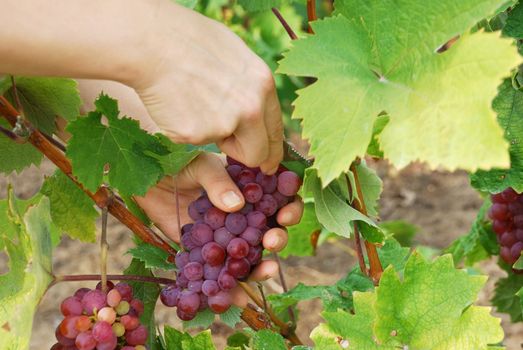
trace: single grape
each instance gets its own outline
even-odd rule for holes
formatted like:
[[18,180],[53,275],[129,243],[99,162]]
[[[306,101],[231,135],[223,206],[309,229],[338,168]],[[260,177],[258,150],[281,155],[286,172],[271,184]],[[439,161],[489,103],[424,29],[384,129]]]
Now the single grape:
[[130,303],[131,309],[135,310],[138,315],[139,316],[141,316],[143,314],[144,310],[144,305],[142,301],[138,299],[132,299]]
[[228,255],[234,258],[239,259],[247,256],[249,251],[249,244],[242,238],[237,237],[237,238],[232,239],[227,247],[227,251]]
[[175,262],[176,266],[178,269],[182,269],[190,260],[189,255],[189,253],[184,251],[178,251],[175,257]]
[[99,350],[115,350],[117,346],[117,337],[113,334],[111,338],[107,341],[103,342],[98,342],[96,349]]
[[93,350],[96,346],[97,342],[92,335],[92,331],[86,331],[88,332],[80,333],[76,338],[75,344],[78,349],[79,350]]
[[182,270],[178,272],[176,276],[176,286],[177,286],[182,289],[185,288],[187,288],[189,280],[187,278],[183,272],[183,270]]
[[133,292],[132,287],[128,284],[124,282],[121,282],[117,284],[116,283],[115,287],[119,292],[122,298],[122,300],[129,302],[133,299]]
[[78,316],[76,320],[75,325],[76,330],[80,332],[84,332],[90,329],[92,325],[92,321],[91,321],[90,317],[89,317],[85,315],[80,315],[82,316]]
[[246,184],[250,183],[255,182],[256,176],[255,172],[249,169],[244,169],[238,174],[237,178],[236,183],[241,190]]
[[255,204],[255,210],[258,211],[262,212],[264,215],[268,217],[273,215],[276,213],[278,205],[276,201],[273,197],[272,195],[266,194],[265,194],[259,202]]
[[263,248],[260,246],[256,246],[254,247],[250,247],[249,252],[249,253],[246,258],[249,262],[251,266],[253,266],[258,265],[261,261],[263,253]]
[[201,287],[203,294],[204,294],[208,296],[213,296],[217,294],[220,290],[220,288],[218,284],[215,280],[205,280],[202,285],[202,289]]
[[177,307],[176,313],[179,319],[185,321],[189,321],[195,318],[196,314],[197,313],[188,313],[184,312],[178,308]]
[[297,174],[291,171],[284,171],[278,175],[277,184],[277,188],[280,193],[286,196],[292,196],[296,195],[298,191],[301,184],[301,180]]
[[92,329],[92,335],[97,342],[101,343],[105,343],[109,342],[114,335],[111,324],[108,323],[104,321],[99,321],[94,324],[94,325]]
[[64,346],[63,345],[59,343],[55,343],[50,349],[51,350],[64,350]]
[[235,278],[225,270],[222,270],[222,271],[219,276],[217,281],[220,288],[225,291],[225,290],[229,290],[234,288],[237,284],[237,282]]
[[125,315],[121,317],[120,322],[127,331],[136,329],[140,324],[138,317],[133,316],[129,315]]
[[188,314],[196,314],[199,308],[200,304],[200,298],[198,294],[193,292],[189,291],[186,290],[181,293],[179,298],[178,305],[178,309]]
[[231,213],[227,215],[225,222],[225,226],[227,230],[233,234],[237,235],[244,231],[247,226],[247,221],[246,217],[242,214],[238,213]]
[[75,339],[79,332],[76,328],[76,322],[78,318],[78,316],[66,316],[62,321],[59,326],[60,332],[65,338],[74,339]]
[[223,267],[223,265],[220,265],[212,266],[208,264],[205,264],[204,267],[204,279],[207,280],[217,280],[220,273]]
[[88,288],[80,288],[75,292],[73,296],[77,298],[81,301],[85,295],[86,294],[91,290]]
[[494,232],[500,235],[508,230],[508,226],[506,221],[499,220],[495,220],[493,221],[493,225],[492,227]]
[[213,231],[210,226],[204,223],[195,223],[191,230],[191,237],[193,242],[198,246],[202,246],[206,243],[212,241],[214,236]]
[[75,341],[74,338],[68,338],[63,335],[62,334],[60,330],[60,325],[56,328],[55,332],[55,336],[59,344],[66,346],[74,345]]
[[196,247],[191,250],[189,256],[189,261],[192,262],[197,262],[201,264],[204,264],[205,262],[202,255],[202,247]]
[[148,349],[144,346],[142,345],[138,345],[133,348],[136,350],[146,350]]
[[239,237],[243,239],[251,246],[255,246],[261,243],[263,235],[262,234],[261,230],[257,228],[248,226],[245,230]]
[[124,315],[128,313],[130,309],[130,305],[128,301],[123,300],[116,306],[115,310],[119,316]]
[[515,235],[515,232],[511,231],[510,231],[502,234],[499,241],[501,245],[505,246],[510,247],[515,243],[517,242],[517,239]]
[[224,262],[225,258],[225,250],[218,243],[214,242],[208,242],[202,247],[201,254],[203,258],[202,260],[209,265],[214,266],[220,265]]
[[193,281],[197,280],[202,279],[203,275],[203,265],[197,262],[190,262],[185,266],[183,270],[183,274],[186,276],[189,281]]
[[243,187],[242,192],[244,197],[247,203],[254,203],[258,202],[261,198],[263,196],[264,192],[262,188],[259,184],[255,183],[248,183]]
[[518,194],[513,189],[509,187],[500,193],[503,198],[507,203],[515,201],[518,199]]
[[246,215],[248,226],[260,229],[264,228],[266,224],[266,217],[262,212],[258,211],[253,211]]
[[188,223],[184,225],[183,225],[181,229],[182,233],[183,234],[187,233],[188,231],[189,233],[193,226],[193,223]]
[[196,281],[189,281],[188,288],[188,290],[196,293],[200,293],[201,291],[203,281],[202,280],[198,280]]
[[503,220],[507,219],[508,215],[508,209],[506,204],[494,203],[489,210],[489,218],[499,220]]
[[122,299],[121,295],[119,291],[115,289],[113,289],[107,293],[107,304],[112,307],[116,307],[121,301]]
[[106,306],[106,295],[102,291],[94,289],[90,291],[83,296],[82,301],[82,305],[83,309],[86,313],[90,315],[94,313],[94,310],[99,310]]
[[264,193],[266,194],[270,194],[274,192],[276,190],[277,186],[277,176],[275,175],[266,175],[261,172],[259,172],[256,176],[256,181],[262,188]]
[[188,233],[184,233],[181,238],[181,244],[184,249],[189,250],[193,249],[198,246],[194,241],[193,241],[191,232],[186,232]]
[[228,231],[225,227],[223,227],[214,231],[214,241],[220,245],[221,247],[226,248],[232,238],[234,238],[234,235]]
[[83,311],[83,307],[81,301],[77,298],[73,296],[74,297],[68,297],[62,301],[60,308],[63,315],[66,316],[74,316],[81,315]]
[[112,326],[113,332],[117,337],[120,337],[124,335],[126,330],[123,324],[119,322],[115,322]]
[[522,250],[523,250],[523,242],[520,241],[516,243],[510,248],[511,257],[513,262],[512,263],[512,264],[518,260],[520,258]]
[[202,195],[194,202],[197,210],[201,214],[205,213],[208,209],[212,208],[213,206],[209,199],[206,195]]
[[215,313],[220,314],[226,312],[230,307],[232,303],[231,297],[229,293],[224,291],[219,291],[216,295],[208,297],[208,304],[210,309]]
[[236,180],[238,176],[242,170],[242,167],[239,165],[229,165],[227,168],[227,172],[228,172],[231,179]]
[[104,307],[98,311],[97,318],[98,316],[98,321],[104,321],[112,325],[115,321],[116,317],[116,313],[112,307]]
[[[114,283],[111,281],[107,281],[107,286],[106,293],[114,288]],[[102,281],[98,282],[95,289],[100,290],[102,290]]]
[[227,213],[226,213],[219,209],[215,207],[213,207],[208,209],[205,213],[204,218],[204,222],[213,229],[217,229],[224,226],[225,220]]
[[190,204],[188,208],[188,213],[191,219],[195,221],[202,219],[202,215],[199,212],[196,207],[196,203],[194,202]]
[[236,278],[237,279],[242,279],[246,278],[249,274],[250,270],[250,264],[248,260],[244,258],[240,259],[228,259],[226,264],[226,268],[229,274]]
[[181,289],[172,283],[171,285],[168,285],[161,290],[160,297],[161,302],[165,305],[169,307],[173,307],[177,306],[179,295],[181,293]]
[[289,197],[285,196],[279,192],[277,191],[273,193],[272,192],[272,196],[274,200],[275,200],[277,204],[277,208],[279,209],[283,207],[289,203],[290,202]]

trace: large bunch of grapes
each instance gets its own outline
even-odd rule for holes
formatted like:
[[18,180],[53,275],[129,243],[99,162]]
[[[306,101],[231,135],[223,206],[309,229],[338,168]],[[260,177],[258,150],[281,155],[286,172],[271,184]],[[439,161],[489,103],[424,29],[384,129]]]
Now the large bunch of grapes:
[[107,292],[102,292],[100,283],[94,290],[83,288],[76,291],[73,296],[66,298],[61,304],[61,311],[64,316],[63,320],[57,328],[55,334],[58,341],[50,350],[116,350],[146,350],[145,344],[148,334],[146,327],[140,324],[139,317],[144,312],[144,306],[141,300],[133,298],[133,291],[131,286],[125,283],[114,284],[108,281]]
[[503,192],[491,195],[491,198],[493,203],[488,214],[493,221],[493,229],[497,235],[498,241],[501,247],[500,251],[500,255],[503,260],[510,265],[513,265],[521,255],[523,248],[523,194],[519,194],[511,188],[507,188]]
[[258,169],[250,168],[228,158],[227,171],[242,192],[247,203],[239,212],[227,213],[213,206],[205,193],[189,205],[188,213],[195,222],[182,227],[181,243],[184,250],[177,253],[176,262],[178,270],[175,284],[166,286],[160,294],[161,302],[170,307],[177,307],[177,316],[183,320],[192,320],[198,312],[208,307],[215,313],[222,313],[228,310],[231,304],[230,290],[237,286],[237,281],[246,279],[254,266],[261,262],[263,251],[262,241],[264,233],[270,228],[278,226],[275,218],[278,210],[293,200],[301,184],[301,179],[295,173],[282,168],[274,175],[265,175]]

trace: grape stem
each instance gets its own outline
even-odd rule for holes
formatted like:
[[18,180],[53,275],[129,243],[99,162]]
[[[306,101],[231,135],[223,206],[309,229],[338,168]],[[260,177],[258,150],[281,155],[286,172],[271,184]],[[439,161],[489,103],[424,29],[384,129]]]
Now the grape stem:
[[[375,284],[379,284],[379,281],[383,272],[383,268],[375,245],[365,240],[364,240],[370,267],[369,272],[370,276]],[[350,165],[350,170],[354,176],[354,180],[357,197],[353,201],[351,205],[357,210],[366,216],[368,215],[359,179],[356,168],[356,166],[360,159],[358,159]],[[355,232],[357,231],[355,225]]]
[[[38,130],[32,127],[28,121],[23,121],[26,126],[32,131],[28,139],[29,142],[50,160],[72,181],[101,208],[107,207],[109,213],[126,226],[136,235],[140,237],[144,242],[151,244],[165,251],[169,254],[169,261],[174,262],[174,258],[176,254],[176,249],[175,249],[146,225],[137,217],[131,213],[121,201],[115,200],[109,202],[110,194],[107,188],[101,187],[97,192],[93,193],[81,185],[72,173],[72,166],[70,161],[65,157],[65,147],[57,147],[56,142],[51,142],[48,135],[47,137]],[[264,314],[252,309],[244,308],[242,314],[242,318],[249,326],[255,330],[264,329],[268,327],[263,326]],[[0,95],[0,112],[13,127],[16,125],[19,114],[6,98]],[[168,279],[142,276],[137,276],[107,275],[108,279],[123,280],[132,280],[155,283],[170,284],[176,281]],[[301,345],[302,343],[296,336],[293,331],[289,332],[289,328],[284,322],[280,320],[272,313],[272,321],[276,324],[282,325],[280,333],[294,344]],[[61,276],[55,278],[51,285],[64,281],[100,280],[100,275],[79,275],[77,276]]]
[[308,33],[313,34],[314,34],[314,32],[310,24],[310,22],[317,20],[316,9],[316,1],[314,0],[307,0],[307,6],[308,26]]
[[[108,210],[107,205],[102,208],[102,229],[100,243],[100,249],[101,247],[100,256],[102,291],[107,292],[107,259],[109,246],[107,240],[107,226]],[[113,196],[108,199],[108,203],[112,202]]]
[[297,36],[288,23],[283,17],[277,8],[271,8],[272,11],[284,28],[291,39],[294,40],[295,40],[299,38]]
[[[166,285],[169,284],[174,284],[175,280],[170,279],[166,278],[153,277],[149,276],[131,275],[106,275],[107,280],[128,281],[137,281],[149,283],[162,284]],[[68,275],[56,276],[50,286],[62,282],[91,281],[102,281],[102,275],[94,274],[87,274],[85,275]]]
[[25,143],[26,141],[25,139],[19,136],[12,131],[8,129],[7,129],[0,125],[0,132],[10,139],[18,143]]

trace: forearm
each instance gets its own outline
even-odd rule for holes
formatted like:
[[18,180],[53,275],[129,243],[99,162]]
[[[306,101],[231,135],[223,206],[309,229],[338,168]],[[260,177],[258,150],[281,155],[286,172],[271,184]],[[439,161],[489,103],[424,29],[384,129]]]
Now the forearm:
[[61,76],[80,78],[93,78],[115,80],[131,85],[135,80],[146,74],[147,61],[152,58],[157,45],[157,33],[161,31],[158,17],[162,17],[166,6],[172,12],[172,6],[168,1],[158,0],[55,0],[51,1],[37,0],[3,0],[0,12],[0,73],[23,75]]

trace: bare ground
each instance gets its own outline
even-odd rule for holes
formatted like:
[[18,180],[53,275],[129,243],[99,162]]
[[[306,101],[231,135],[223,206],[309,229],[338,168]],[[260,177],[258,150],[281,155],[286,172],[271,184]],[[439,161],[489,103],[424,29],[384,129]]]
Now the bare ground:
[[[381,220],[403,219],[419,226],[422,230],[416,237],[416,243],[443,249],[458,236],[467,232],[481,204],[479,196],[470,187],[465,173],[428,172],[424,167],[414,165],[400,172],[392,171],[384,162],[375,166],[384,180],[384,191],[381,202]],[[337,281],[353,266],[355,260],[348,252],[349,242],[342,242],[335,244],[326,243],[319,248],[316,257],[298,258],[291,258],[283,262],[289,285],[292,286],[300,282],[307,284],[328,284]],[[35,317],[31,346],[32,350],[48,349],[54,341],[54,329],[59,322],[61,317],[58,310],[60,301],[81,286],[78,282],[60,285],[51,289],[44,298]],[[96,245],[83,244],[66,238],[56,251],[54,258],[55,274],[65,274],[96,273],[99,269],[97,259],[98,249]],[[52,173],[53,167],[46,161],[40,169],[28,169],[20,175],[12,175],[8,177],[0,177],[0,197],[4,197],[8,181],[14,184],[16,194],[25,198],[37,191],[43,179],[43,175]],[[113,219],[110,223],[110,243],[111,247],[108,272],[118,274],[130,263],[130,257],[124,253],[131,245],[130,232]],[[319,313],[322,305],[318,300],[300,303],[300,320],[298,330],[299,336],[309,344],[308,334],[321,320]],[[523,324],[510,324],[507,315],[500,315],[506,335],[505,344],[509,350],[521,349],[523,340]],[[484,263],[480,266],[484,273],[491,276],[485,290],[481,293],[479,303],[487,306],[495,281],[504,274],[491,260]],[[157,316],[160,323],[167,323],[173,326],[180,326],[173,311],[160,305]],[[219,349],[224,348],[224,338],[233,331],[221,323],[216,323],[212,328]],[[281,290],[276,281],[269,281],[267,287],[275,291]],[[5,262],[5,256],[0,255],[0,273]]]

